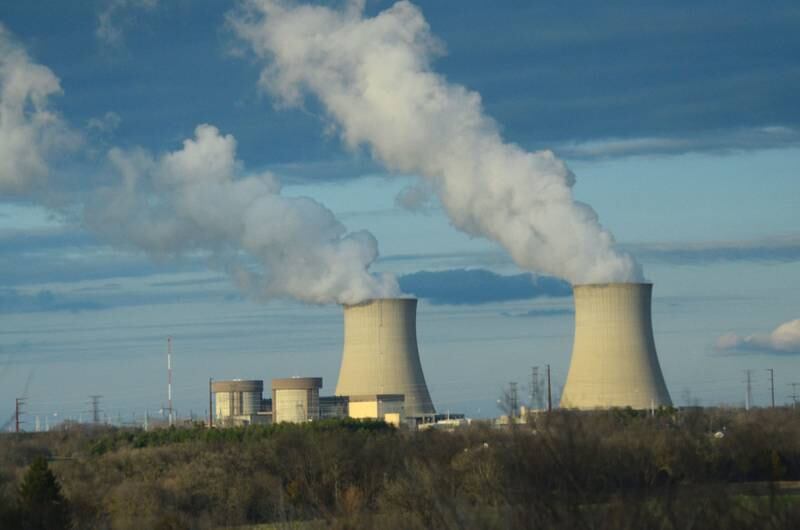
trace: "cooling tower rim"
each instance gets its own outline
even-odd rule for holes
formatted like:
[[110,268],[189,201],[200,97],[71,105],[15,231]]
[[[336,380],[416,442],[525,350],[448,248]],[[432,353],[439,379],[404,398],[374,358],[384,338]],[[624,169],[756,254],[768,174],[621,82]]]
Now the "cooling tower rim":
[[586,283],[572,284],[573,289],[576,288],[588,288],[595,287],[593,288],[608,287],[635,286],[645,287],[649,286],[652,287],[654,282],[645,281],[643,282],[613,282],[591,283]]
[[372,304],[376,302],[393,302],[412,301],[417,302],[419,299],[416,297],[409,295],[410,296],[387,297],[368,298],[360,302],[355,303],[351,304],[341,304],[345,309],[353,307],[357,307],[366,306]]

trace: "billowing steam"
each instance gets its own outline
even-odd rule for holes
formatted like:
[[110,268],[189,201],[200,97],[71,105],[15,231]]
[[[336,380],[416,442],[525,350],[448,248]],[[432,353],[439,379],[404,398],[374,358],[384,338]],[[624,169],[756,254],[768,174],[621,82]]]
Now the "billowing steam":
[[230,17],[236,31],[266,63],[260,79],[261,85],[288,105],[300,105],[305,91],[317,96],[339,127],[348,147],[370,146],[373,156],[395,172],[419,172],[432,186],[454,225],[469,234],[491,238],[504,246],[519,266],[529,270],[555,275],[579,283],[639,281],[643,277],[639,265],[629,256],[614,251],[612,234],[602,228],[593,209],[574,200],[572,193],[573,175],[551,151],[529,152],[502,140],[495,123],[483,113],[479,94],[450,83],[431,69],[430,60],[440,49],[419,9],[404,0],[370,19],[363,15],[363,2],[350,2],[343,11],[317,6],[297,6],[282,1],[250,0],[246,9]]
[[98,191],[86,213],[90,226],[122,244],[131,243],[155,255],[170,255],[195,251],[212,252],[214,262],[230,270],[245,291],[264,297],[289,297],[313,303],[354,303],[367,298],[397,295],[398,288],[394,277],[371,275],[367,269],[378,256],[377,240],[367,231],[348,233],[330,210],[310,198],[281,196],[279,180],[270,173],[245,174],[235,156],[236,142],[231,135],[223,135],[212,125],[199,125],[193,139],[184,140],[182,149],[155,158],[142,151],[127,152],[113,148],[109,155],[110,161],[122,178],[120,185]]
[[[210,124],[196,127],[195,138],[185,140],[182,149],[157,156],[140,149],[127,150],[111,149],[108,154],[109,170],[101,179],[104,184],[75,192],[76,184],[56,202],[67,212],[81,214],[89,228],[123,246],[134,246],[156,256],[173,256],[189,253],[209,256],[213,264],[230,272],[246,293],[259,297],[288,297],[315,303],[355,303],[371,297],[397,296],[399,290],[393,276],[373,275],[367,270],[378,255],[376,239],[367,231],[348,233],[332,212],[310,198],[282,196],[279,180],[269,173],[246,173],[236,157],[234,137],[222,134]],[[48,97],[60,92],[59,79],[44,65],[35,64],[0,25],[0,195],[17,195],[33,201],[54,195],[59,184],[49,158],[63,147],[74,147],[82,136],[69,128],[48,105]]]

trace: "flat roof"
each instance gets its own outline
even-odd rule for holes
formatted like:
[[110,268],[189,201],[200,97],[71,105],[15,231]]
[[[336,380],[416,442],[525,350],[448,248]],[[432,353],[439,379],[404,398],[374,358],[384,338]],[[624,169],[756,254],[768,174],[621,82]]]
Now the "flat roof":
[[234,380],[230,380],[212,381],[212,392],[216,393],[221,392],[257,392],[259,393],[263,391],[263,380],[244,380],[236,379]]
[[293,377],[291,378],[281,378],[272,380],[272,389],[275,390],[302,389],[317,389],[322,387],[322,377]]
[[370,394],[366,395],[355,395],[347,396],[351,402],[374,401],[404,401],[405,399],[404,394]]

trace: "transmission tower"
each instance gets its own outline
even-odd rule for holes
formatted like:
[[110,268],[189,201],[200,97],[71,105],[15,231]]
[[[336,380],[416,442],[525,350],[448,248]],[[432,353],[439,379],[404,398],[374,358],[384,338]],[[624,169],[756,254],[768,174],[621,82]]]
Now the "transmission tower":
[[15,398],[15,432],[18,433],[20,432],[20,426],[25,422],[20,418],[23,413],[23,407],[25,400],[24,398]]
[[519,406],[518,399],[518,390],[516,382],[509,382],[509,395],[510,399],[509,402],[510,414],[511,418],[515,418],[517,415]]
[[530,395],[530,406],[534,409],[542,409],[542,403],[541,380],[539,374],[539,367],[537,366],[532,367]]
[[92,411],[92,420],[93,424],[98,425],[100,422],[100,413],[102,412],[99,406],[100,400],[103,396],[101,395],[90,395]]

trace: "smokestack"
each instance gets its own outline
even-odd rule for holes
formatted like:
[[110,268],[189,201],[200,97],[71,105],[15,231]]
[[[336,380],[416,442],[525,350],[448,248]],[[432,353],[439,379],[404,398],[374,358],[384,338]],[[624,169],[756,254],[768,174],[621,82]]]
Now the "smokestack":
[[630,407],[634,409],[648,409],[652,406],[672,406],[671,400],[663,378],[656,352],[652,330],[651,311],[652,283],[607,283],[578,285],[573,286],[575,305],[575,334],[571,362],[561,401],[561,407],[583,409]]
[[405,398],[405,416],[415,416],[435,413],[427,387],[420,361],[416,333],[416,318],[417,298],[380,298],[366,301],[360,304],[344,305],[344,342],[342,360],[336,391],[336,395],[349,396],[388,394],[403,394]]

